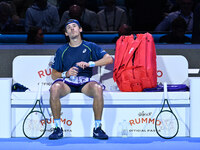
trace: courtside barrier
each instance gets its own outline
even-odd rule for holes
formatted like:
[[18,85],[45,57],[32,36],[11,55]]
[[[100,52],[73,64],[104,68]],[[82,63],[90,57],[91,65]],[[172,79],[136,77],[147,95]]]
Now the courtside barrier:
[[199,117],[200,111],[200,78],[198,77],[193,77],[191,78],[190,79],[190,130],[191,128],[190,132],[190,136],[193,137],[200,137],[200,121]]
[[12,78],[0,78],[0,96],[1,94],[0,103],[0,121],[1,119],[0,128],[0,138],[10,138],[11,136],[11,124],[12,120],[11,119],[11,92]]
[[[92,41],[98,43],[115,43],[117,37],[119,36],[117,32],[113,33],[83,33],[83,37],[85,40]],[[26,43],[27,35],[28,34],[0,34],[0,43],[4,44],[9,43]],[[44,43],[66,43],[66,39],[64,34],[44,34]],[[159,38],[163,36],[167,34],[166,33],[164,34],[152,34],[155,43],[159,43]],[[184,34],[188,37],[191,38],[192,36],[192,34]]]

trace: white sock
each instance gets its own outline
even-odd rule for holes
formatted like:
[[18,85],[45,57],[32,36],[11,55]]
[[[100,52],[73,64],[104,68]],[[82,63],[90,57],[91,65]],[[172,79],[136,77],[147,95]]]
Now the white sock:
[[101,126],[101,120],[95,120],[95,129],[96,129]]
[[54,119],[54,123],[55,127],[57,127],[61,128],[61,120],[59,119]]

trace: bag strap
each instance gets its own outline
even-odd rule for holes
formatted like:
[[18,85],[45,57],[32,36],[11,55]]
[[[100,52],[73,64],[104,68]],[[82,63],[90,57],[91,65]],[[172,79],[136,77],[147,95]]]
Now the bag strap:
[[123,65],[127,66],[129,61],[131,61],[134,55],[134,54],[138,49],[138,48],[140,45],[143,39],[144,38],[136,38],[135,40],[130,42],[129,44],[129,48],[128,46],[127,49],[125,56],[124,54],[124,60],[122,65]]
[[124,55],[126,51],[128,45],[128,41],[131,37],[132,39],[134,38],[133,35],[129,35],[131,36],[122,36],[117,40],[116,45],[115,57],[114,70],[118,70],[119,66],[120,67],[123,60]]
[[117,40],[116,44],[115,59],[113,73],[113,78],[115,82],[116,80],[116,76],[115,78],[116,71],[117,73],[120,68],[121,64],[122,64],[124,55],[128,45],[128,40],[132,38],[132,39],[134,38],[133,35],[129,35],[131,36],[122,36]]

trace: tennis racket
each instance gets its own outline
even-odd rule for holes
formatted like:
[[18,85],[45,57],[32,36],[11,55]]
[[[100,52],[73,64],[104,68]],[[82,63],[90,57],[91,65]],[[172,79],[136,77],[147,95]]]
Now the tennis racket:
[[167,83],[164,83],[164,102],[160,111],[156,118],[155,123],[155,128],[157,133],[161,138],[168,139],[174,138],[177,134],[179,130],[179,123],[177,118],[173,112],[169,104],[168,99],[167,87]]
[[23,124],[23,132],[26,137],[33,140],[38,139],[44,135],[47,126],[45,117],[42,111],[40,102],[41,98],[42,87],[42,83],[39,83],[38,91],[36,101],[33,108],[32,109],[29,113],[25,118]]

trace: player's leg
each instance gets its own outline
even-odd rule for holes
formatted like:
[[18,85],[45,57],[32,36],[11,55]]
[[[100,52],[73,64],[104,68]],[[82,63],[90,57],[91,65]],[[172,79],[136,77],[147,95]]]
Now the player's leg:
[[98,83],[94,82],[90,82],[88,83],[82,88],[81,92],[87,95],[88,96],[93,97],[94,101],[93,102],[93,107],[95,122],[95,127],[93,131],[93,136],[94,138],[103,139],[108,139],[108,137],[105,132],[101,129],[101,121],[103,110],[104,105],[103,92],[102,88]]
[[61,81],[57,81],[59,82],[56,82],[51,86],[50,91],[50,104],[52,112],[54,119],[58,119],[60,118],[61,108],[60,98],[70,93],[71,91],[71,90],[68,85]]
[[102,116],[104,102],[103,97],[103,92],[101,87],[98,83],[94,82],[90,82],[88,83],[83,87],[81,92],[87,95],[88,96],[93,97],[94,101],[93,102],[93,106],[94,116],[95,120],[101,120]]
[[55,127],[54,131],[49,137],[49,139],[58,139],[63,137],[63,131],[61,127],[61,122],[60,118],[61,108],[60,98],[70,93],[71,91],[70,87],[68,85],[61,81],[58,81],[56,82],[51,86],[50,91],[50,102],[51,110],[53,115]]

